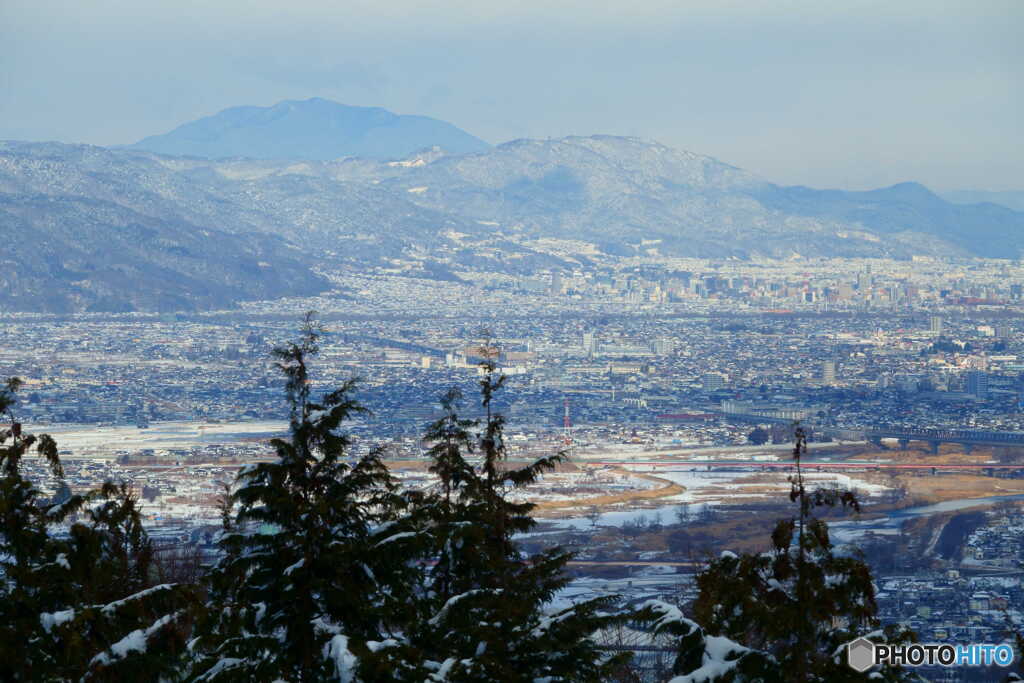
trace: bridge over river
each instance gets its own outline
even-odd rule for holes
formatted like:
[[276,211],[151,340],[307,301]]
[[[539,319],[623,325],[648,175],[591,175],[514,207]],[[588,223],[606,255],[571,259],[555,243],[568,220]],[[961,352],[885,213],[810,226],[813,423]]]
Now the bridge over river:
[[[954,443],[962,445],[968,454],[976,446],[1024,447],[1024,432],[980,430],[976,429],[946,428],[936,429],[883,426],[864,428],[839,428],[816,425],[812,419],[809,423],[814,432],[845,441],[868,441],[880,447],[883,439],[896,439],[901,449],[905,451],[913,440],[927,443],[932,453],[937,455],[939,447],[942,443]],[[762,412],[745,414],[726,411],[715,411],[730,419],[763,423],[794,424],[794,419],[791,415],[781,416],[766,415]]]
[[889,427],[877,427],[864,430],[864,439],[881,447],[883,439],[896,439],[901,449],[906,451],[911,441],[927,442],[933,454],[937,454],[941,443],[956,443],[964,446],[965,452],[970,452],[974,446],[989,446],[1020,447],[1024,446],[1024,432],[1002,432],[968,429],[932,429]]

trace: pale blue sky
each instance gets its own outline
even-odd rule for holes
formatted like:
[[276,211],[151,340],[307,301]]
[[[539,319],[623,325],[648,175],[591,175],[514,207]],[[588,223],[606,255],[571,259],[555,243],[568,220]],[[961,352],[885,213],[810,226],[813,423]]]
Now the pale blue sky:
[[1024,1],[829,0],[801,1],[660,0],[607,3],[588,1],[449,2],[266,0],[0,0],[0,138],[73,141],[100,144],[127,143],[231,106],[319,96],[350,104],[383,106],[396,112],[436,116],[494,143],[516,138],[601,133],[635,135],[716,157],[781,183],[863,188],[915,179],[939,190],[963,188],[1024,189]]

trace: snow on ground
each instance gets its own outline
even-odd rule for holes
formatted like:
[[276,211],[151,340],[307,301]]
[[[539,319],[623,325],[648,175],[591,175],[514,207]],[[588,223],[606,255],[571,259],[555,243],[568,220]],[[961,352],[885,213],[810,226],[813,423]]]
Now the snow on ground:
[[[738,498],[749,499],[770,496],[775,493],[787,493],[791,487],[787,479],[789,473],[781,471],[764,472],[751,470],[726,471],[722,470],[704,470],[693,467],[686,469],[651,469],[646,466],[640,466],[635,469],[680,485],[687,489],[684,493],[662,499],[666,501],[689,502],[704,502],[714,504],[722,504]],[[887,491],[887,487],[869,482],[847,474],[827,472],[810,472],[803,476],[809,487],[835,487],[853,489],[865,496],[875,496]]]
[[287,429],[286,421],[254,421],[215,423],[208,423],[192,421],[155,422],[146,428],[131,426],[63,425],[27,425],[29,431],[49,433],[56,439],[62,454],[66,451],[75,456],[114,455],[115,451],[135,451],[147,449],[178,449],[217,443],[227,443],[243,440],[264,440],[284,433]]
[[[790,488],[786,472],[775,471],[763,472],[750,469],[731,471],[701,469],[694,467],[675,469],[653,468],[643,465],[631,467],[625,463],[623,467],[683,486],[686,490],[682,493],[633,505],[604,506],[595,520],[588,517],[585,504],[572,510],[566,510],[566,517],[555,520],[547,520],[554,528],[584,530],[595,526],[620,526],[632,524],[648,524],[655,521],[665,524],[675,524],[681,511],[691,515],[700,513],[705,507],[760,500],[777,496],[781,501]],[[864,496],[879,495],[887,488],[846,474],[823,472],[813,472],[804,476],[810,486],[854,488]]]
[[586,530],[596,526],[613,526],[618,527],[637,524],[646,525],[653,522],[665,525],[676,524],[680,513],[684,511],[691,515],[701,513],[709,504],[704,503],[690,504],[675,503],[651,508],[620,508],[602,512],[594,519],[584,516],[585,510],[567,511],[571,516],[555,519],[546,519],[542,520],[545,527],[561,530]]
[[[588,468],[582,471],[552,472],[544,474],[538,482],[529,486],[517,489],[508,489],[506,493],[507,499],[519,502],[528,501],[536,503],[551,502],[562,502],[633,491],[642,491],[663,487],[663,483],[643,477],[635,476],[609,468],[596,469]],[[394,470],[393,472],[404,487],[422,489],[437,486],[440,482],[433,474],[420,470]]]

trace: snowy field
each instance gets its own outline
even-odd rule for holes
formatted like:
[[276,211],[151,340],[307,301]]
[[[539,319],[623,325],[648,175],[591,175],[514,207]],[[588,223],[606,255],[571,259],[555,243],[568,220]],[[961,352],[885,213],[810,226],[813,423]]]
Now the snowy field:
[[[674,470],[662,469],[651,471],[647,469],[642,470],[654,476],[671,481],[686,488],[686,492],[662,500],[685,502],[705,502],[713,504],[724,504],[734,499],[769,498],[773,493],[787,494],[791,486],[787,479],[788,473],[779,471],[759,472],[751,470],[744,471],[700,470],[692,468],[684,470]],[[854,490],[866,497],[876,496],[887,491],[886,487],[842,473],[820,472],[810,472],[803,475],[808,487],[836,487]]]
[[117,451],[127,451],[183,449],[212,444],[228,444],[241,441],[264,440],[283,433],[287,428],[286,421],[253,421],[222,423],[208,423],[193,421],[156,422],[145,428],[130,426],[65,425],[26,425],[26,431],[50,433],[56,440],[63,456],[115,457]]
[[[735,470],[709,470],[698,460],[667,466],[638,465],[628,460],[644,461],[642,451],[616,447],[620,460],[615,466],[586,466],[586,458],[576,460],[585,467],[571,471],[548,473],[535,485],[509,492],[510,499],[538,503],[540,516],[560,527],[586,529],[596,523],[602,527],[641,523],[676,524],[681,511],[693,515],[708,506],[718,506],[784,497],[789,489],[785,471]],[[218,423],[182,421],[154,423],[143,430],[133,426],[55,425],[28,425],[31,431],[47,431],[54,436],[65,459],[83,459],[81,468],[73,467],[72,484],[76,489],[103,479],[126,480],[141,489],[144,485],[155,494],[143,502],[144,513],[151,522],[211,523],[218,519],[217,503],[221,482],[233,480],[234,467],[218,465],[191,467],[169,459],[167,464],[142,464],[124,468],[113,463],[118,454],[151,451],[157,455],[214,445],[251,447],[287,430],[284,421],[253,421]],[[865,498],[883,493],[886,488],[857,478],[855,474],[812,472],[806,475],[809,484],[857,489]],[[422,489],[436,487],[439,481],[419,466],[393,470],[403,486]],[[715,448],[714,458],[776,459],[773,449],[742,448],[736,451]],[[656,497],[655,491],[674,483],[685,490],[669,496]],[[635,494],[646,499],[621,501]]]
[[[506,493],[507,499],[519,502],[528,501],[539,504],[582,500],[629,492],[644,491],[661,487],[663,483],[608,468],[588,468],[582,471],[554,472],[544,474],[538,483],[519,489],[509,489]],[[392,471],[405,487],[424,489],[439,486],[439,480],[433,475],[423,470],[398,469]]]
[[[769,499],[783,500],[790,490],[787,473],[778,471],[764,472],[752,470],[730,471],[699,469],[695,467],[672,469],[624,465],[624,467],[677,484],[685,488],[683,493],[637,503],[602,507],[596,522],[586,516],[586,507],[581,507],[564,511],[564,516],[556,520],[544,520],[561,529],[587,529],[595,524],[599,526],[619,526],[656,521],[662,524],[675,524],[681,513],[692,515],[700,512],[707,506],[718,506]],[[836,487],[854,489],[865,499],[885,493],[887,488],[843,473],[814,472],[804,475],[809,487]]]

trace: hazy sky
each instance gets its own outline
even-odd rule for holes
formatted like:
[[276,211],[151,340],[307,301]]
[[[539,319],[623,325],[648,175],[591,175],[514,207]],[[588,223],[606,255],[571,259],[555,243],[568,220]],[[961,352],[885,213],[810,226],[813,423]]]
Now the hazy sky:
[[495,144],[515,138],[602,133],[636,135],[718,158],[782,183],[861,188],[915,179],[937,189],[1024,189],[1024,1],[871,0],[752,1],[708,0],[632,0],[619,2],[536,0],[410,2],[406,0],[0,0],[0,138],[116,144],[130,142],[228,107],[315,96],[445,119]]

